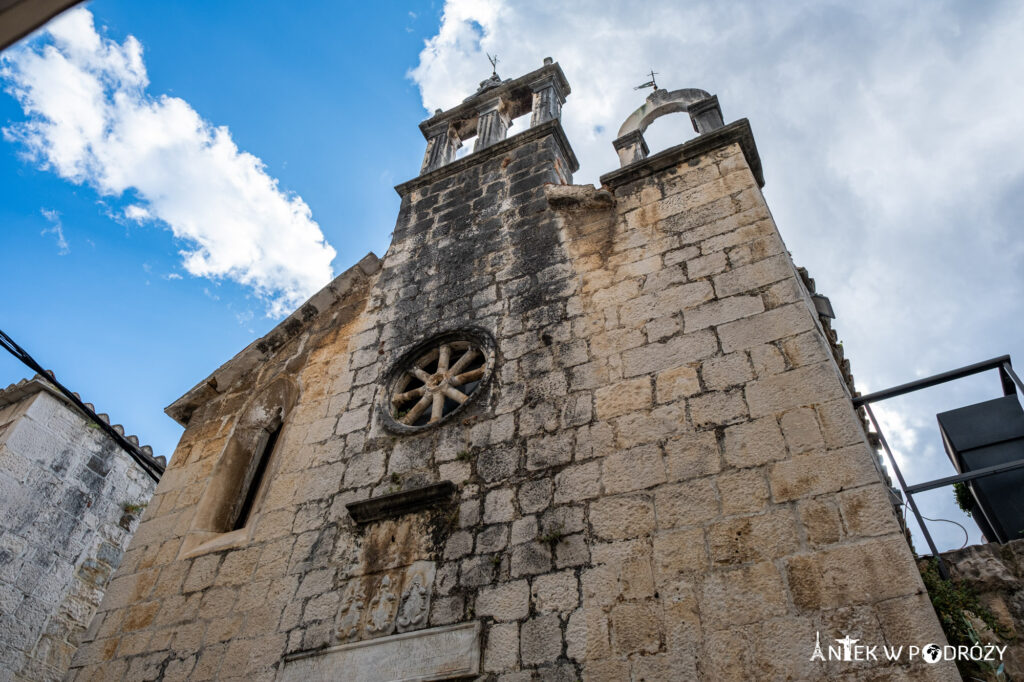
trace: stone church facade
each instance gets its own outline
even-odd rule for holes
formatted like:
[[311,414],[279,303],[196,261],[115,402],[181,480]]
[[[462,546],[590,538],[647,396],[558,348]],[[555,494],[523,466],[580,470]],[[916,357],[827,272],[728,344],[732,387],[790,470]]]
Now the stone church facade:
[[[383,259],[369,255],[167,409],[187,429],[72,665],[69,680],[367,680],[463,678],[502,680],[954,679],[957,671],[943,663],[811,660],[815,643],[852,637],[866,644],[922,645],[944,640],[851,397],[848,373],[764,202],[760,161],[748,121],[723,124],[717,99],[699,90],[657,91],[625,124],[615,145],[624,166],[602,177],[602,188],[571,185],[577,162],[558,120],[570,86],[556,63],[511,81],[493,77],[465,102],[422,123],[428,149],[420,175],[396,188],[403,199],[391,246]],[[649,157],[641,133],[655,117],[672,111],[691,115],[698,137]],[[529,114],[527,130],[508,136],[510,121]],[[457,159],[461,143],[476,138],[473,152]]]

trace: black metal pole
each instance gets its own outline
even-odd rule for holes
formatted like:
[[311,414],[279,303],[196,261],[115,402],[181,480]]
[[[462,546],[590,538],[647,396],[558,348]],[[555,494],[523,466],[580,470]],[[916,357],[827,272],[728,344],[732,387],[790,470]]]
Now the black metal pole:
[[14,356],[53,386],[80,410],[102,430],[114,440],[116,444],[134,459],[139,465],[154,481],[159,482],[164,469],[158,462],[147,456],[136,446],[119,433],[107,422],[102,419],[78,397],[57,380],[51,373],[46,370],[26,351],[22,348],[6,333],[0,330],[0,344]]
[[984,477],[1017,469],[1024,468],[1024,458],[975,470],[965,473],[934,480],[910,486],[906,489],[911,493],[916,493],[969,481]]
[[[1000,368],[1002,376],[1007,377],[1012,381],[1012,385],[1015,385],[1017,390],[1021,391],[1022,395],[1024,395],[1024,384],[1013,369],[1007,355],[1007,360],[1002,364]],[[1010,390],[1005,390],[1005,395],[1009,395],[1014,391]]]
[[896,462],[878,422],[873,413],[868,403],[863,406],[877,434],[906,499],[925,537],[927,543],[933,555],[937,559],[940,576],[945,580],[950,580],[950,575],[948,569],[938,551],[913,498],[913,494],[909,492],[901,471]]
[[898,396],[989,370],[1008,366],[1010,362],[1010,355],[999,357],[904,384],[866,395],[854,397],[852,402],[856,408],[866,404]]

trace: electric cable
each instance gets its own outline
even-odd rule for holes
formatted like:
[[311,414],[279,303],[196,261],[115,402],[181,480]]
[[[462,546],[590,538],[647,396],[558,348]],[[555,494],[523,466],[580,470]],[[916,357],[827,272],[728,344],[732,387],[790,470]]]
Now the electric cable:
[[0,345],[36,373],[40,377],[52,385],[66,398],[80,410],[93,422],[108,435],[155,481],[159,482],[165,467],[153,458],[144,453],[99,416],[94,410],[89,407],[76,395],[58,381],[52,371],[45,370],[29,353],[22,348],[6,333],[0,330]]

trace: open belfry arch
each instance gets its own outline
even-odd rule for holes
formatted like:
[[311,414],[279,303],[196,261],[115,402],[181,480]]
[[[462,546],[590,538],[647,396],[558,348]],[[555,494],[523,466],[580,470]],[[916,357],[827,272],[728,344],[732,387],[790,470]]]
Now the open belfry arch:
[[[73,665],[69,679],[374,680],[474,678],[488,680],[954,679],[957,671],[947,663],[811,660],[815,645],[844,637],[894,646],[945,642],[851,397],[847,368],[821,323],[804,279],[790,260],[760,190],[764,178],[748,121],[724,123],[716,98],[701,90],[657,90],[625,124],[615,145],[623,166],[603,176],[601,188],[571,184],[578,164],[559,120],[570,87],[558,64],[547,60],[537,71],[508,81],[493,74],[472,97],[420,124],[428,145],[420,175],[398,186],[401,206],[390,248],[381,260],[370,254],[167,409],[186,430]],[[668,113],[691,115],[697,137],[650,156],[641,133],[655,117]],[[512,120],[530,113],[529,127],[509,135]],[[474,150],[458,159],[458,148],[475,136]]]

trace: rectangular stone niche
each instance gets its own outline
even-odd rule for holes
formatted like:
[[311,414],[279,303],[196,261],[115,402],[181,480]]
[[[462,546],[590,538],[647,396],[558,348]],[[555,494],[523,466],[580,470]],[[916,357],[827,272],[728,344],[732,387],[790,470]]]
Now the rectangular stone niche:
[[346,507],[354,521],[359,524],[395,517],[429,508],[449,501],[457,488],[450,480],[421,487],[350,503]]
[[342,679],[351,682],[413,682],[456,679],[478,675],[480,671],[480,622],[439,627],[333,647],[317,651],[294,654],[285,656],[277,682],[335,682]]

